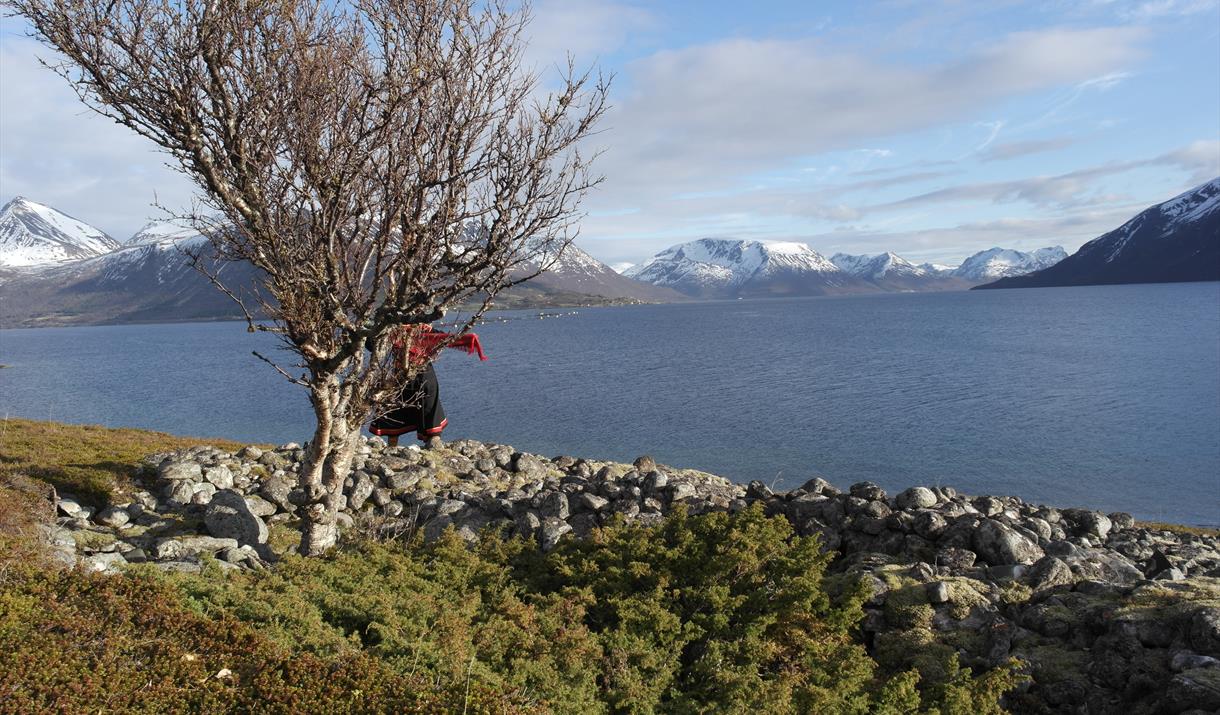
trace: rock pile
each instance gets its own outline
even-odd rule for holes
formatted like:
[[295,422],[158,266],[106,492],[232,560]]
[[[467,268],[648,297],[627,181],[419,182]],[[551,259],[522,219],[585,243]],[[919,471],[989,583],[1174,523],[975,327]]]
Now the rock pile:
[[[870,646],[882,657],[949,647],[969,667],[994,667],[1014,656],[1022,658],[1035,680],[1014,702],[1050,712],[1183,712],[1220,710],[1220,538],[1137,527],[1131,515],[1033,505],[1014,497],[966,496],[948,487],[913,487],[891,497],[877,484],[862,482],[842,491],[818,477],[789,492],[776,493],[759,481],[743,486],[704,472],[668,468],[642,456],[630,465],[561,456],[551,459],[465,439],[439,449],[389,448],[374,437],[362,443],[346,485],[341,527],[390,535],[420,532],[430,540],[449,527],[471,541],[487,528],[536,540],[547,551],[564,538],[579,538],[616,517],[641,526],[655,524],[679,504],[693,514],[740,510],[759,502],[768,515],[784,515],[801,536],[817,535],[825,548],[839,552],[834,568],[844,583],[864,581],[870,592],[863,629]],[[206,446],[148,457],[142,488],[130,502],[94,512],[66,495],[59,499],[60,524],[50,536],[64,560],[98,571],[114,571],[127,563],[151,562],[166,570],[198,570],[207,555],[226,568],[262,569],[276,558],[267,527],[289,527],[303,498],[295,483],[303,450],[293,443],[271,451],[249,446],[234,454]]]

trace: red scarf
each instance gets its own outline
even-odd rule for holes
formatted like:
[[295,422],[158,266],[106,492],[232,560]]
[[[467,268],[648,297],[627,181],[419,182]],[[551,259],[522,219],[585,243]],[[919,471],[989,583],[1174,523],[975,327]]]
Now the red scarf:
[[[421,365],[433,360],[442,347],[461,349],[470,354],[477,354],[480,360],[487,360],[476,333],[466,333],[455,337],[451,334],[435,330],[430,324],[421,326],[407,326],[394,337],[393,346],[400,352],[409,338],[410,342],[408,357],[411,365]],[[443,344],[451,340],[448,345]]]

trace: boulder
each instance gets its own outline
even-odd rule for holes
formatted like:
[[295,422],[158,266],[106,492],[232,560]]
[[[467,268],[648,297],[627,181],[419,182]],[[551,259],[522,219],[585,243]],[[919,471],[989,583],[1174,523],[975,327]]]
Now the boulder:
[[1045,554],[1038,545],[1009,526],[993,519],[984,519],[977,526],[974,532],[972,546],[973,550],[991,565],[1032,564]]
[[205,511],[204,518],[205,524],[210,534],[215,537],[235,539],[239,545],[257,546],[267,542],[268,533],[266,524],[253,513],[242,495],[234,490],[220,490],[212,499]]
[[895,498],[895,503],[898,508],[903,510],[914,509],[923,509],[933,507],[938,503],[938,499],[936,495],[931,489],[920,486],[916,486],[908,489],[898,494]]

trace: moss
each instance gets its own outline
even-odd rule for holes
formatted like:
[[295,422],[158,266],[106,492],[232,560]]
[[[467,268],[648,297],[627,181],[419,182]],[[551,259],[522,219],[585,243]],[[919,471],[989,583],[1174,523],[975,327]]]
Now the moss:
[[73,494],[89,505],[102,507],[130,493],[142,458],[151,453],[207,444],[230,450],[240,449],[241,445],[230,441],[179,437],[162,433],[130,429],[114,429],[91,425],[76,425],[10,418],[0,421],[0,442],[3,446],[3,454],[0,458],[0,479],[19,474],[26,474],[53,486],[59,491]]
[[1141,528],[1156,531],[1167,531],[1179,534],[1188,534],[1206,536],[1220,536],[1220,529],[1209,527],[1201,527],[1159,522],[1137,521],[1135,523],[1136,528]]
[[1031,645],[1016,648],[1015,654],[1032,667],[1035,680],[1042,684],[1078,679],[1086,673],[1091,657],[1087,652],[1067,647],[1062,642],[1040,640]]
[[74,530],[70,533],[78,550],[96,551],[116,543],[117,539],[113,533],[88,530]]

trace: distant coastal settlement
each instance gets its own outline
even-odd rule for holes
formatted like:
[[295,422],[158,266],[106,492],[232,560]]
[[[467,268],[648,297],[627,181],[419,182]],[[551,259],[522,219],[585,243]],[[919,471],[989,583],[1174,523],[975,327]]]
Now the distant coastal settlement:
[[[828,559],[823,584],[831,595],[859,591],[861,643],[887,673],[913,668],[928,682],[945,683],[944,663],[952,659],[978,673],[1021,672],[1031,679],[1003,699],[1013,713],[1088,708],[1090,712],[1206,712],[1220,707],[1220,691],[1213,686],[1220,669],[1220,538],[1216,531],[1136,523],[1129,515],[1031,504],[1014,497],[964,495],[947,486],[914,486],[894,495],[867,481],[843,490],[817,477],[788,492],[775,492],[759,481],[743,486],[704,472],[661,465],[645,455],[628,464],[565,456],[546,458],[502,445],[463,440],[432,449],[390,448],[370,437],[359,448],[340,517],[346,538],[476,544],[494,535],[522,540],[546,558],[590,557],[615,529],[639,530],[650,543],[666,543],[679,522],[729,518],[731,524],[776,522],[791,546],[812,538]],[[206,445],[164,435],[17,421],[4,423],[12,457],[2,467],[10,489],[21,473],[43,478],[57,487],[45,543],[58,561],[92,572],[118,575],[135,563],[177,575],[276,570],[295,544],[301,446]],[[67,456],[74,431],[83,452],[73,462],[130,463],[132,471],[99,475],[49,464]],[[136,457],[157,443],[180,448]]]

